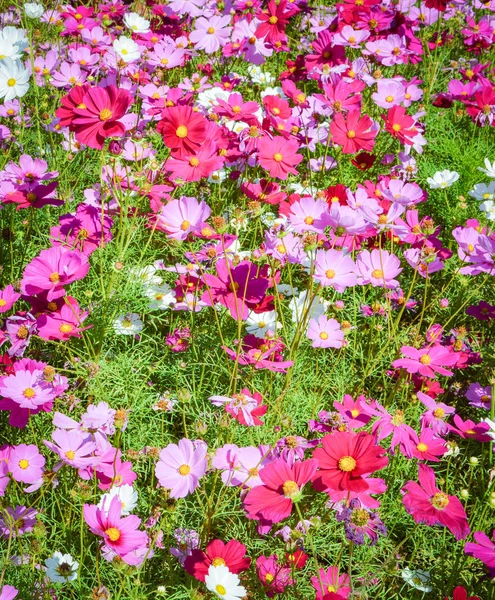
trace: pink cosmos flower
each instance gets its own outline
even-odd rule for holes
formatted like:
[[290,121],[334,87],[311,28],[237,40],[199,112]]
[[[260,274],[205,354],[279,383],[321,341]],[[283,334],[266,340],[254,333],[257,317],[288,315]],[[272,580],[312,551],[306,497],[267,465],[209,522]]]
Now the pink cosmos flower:
[[361,151],[371,152],[374,146],[377,131],[371,129],[374,121],[367,115],[361,116],[360,110],[353,110],[348,113],[346,121],[342,113],[336,113],[334,116],[330,126],[330,130],[334,142],[342,147],[342,154],[354,154]]
[[194,43],[196,49],[203,49],[208,54],[214,53],[227,44],[232,29],[229,25],[231,18],[230,14],[222,16],[214,16],[209,19],[202,17],[196,19],[194,26],[195,28],[189,36],[190,41]]
[[23,505],[16,505],[15,508],[8,506],[5,510],[8,516],[7,518],[0,516],[0,536],[7,539],[11,534],[14,538],[33,531],[33,528],[36,522],[37,512],[35,509],[29,508]]
[[391,415],[382,405],[375,401],[373,405],[369,407],[370,414],[379,417],[373,424],[372,433],[377,436],[377,440],[380,441],[386,438],[393,433],[389,449],[394,450],[399,444],[402,451],[406,456],[411,457],[408,451],[411,439],[415,439],[416,433],[412,427],[405,423],[404,411],[400,409],[396,409]]
[[215,264],[217,275],[205,274],[203,280],[207,287],[200,300],[211,306],[217,302],[229,309],[232,318],[246,320],[249,313],[249,305],[261,303],[269,284],[268,278],[256,277],[257,267],[248,261],[243,261],[234,267],[230,260],[222,259]]
[[329,593],[337,593],[342,597],[346,599],[350,593],[349,578],[347,574],[339,575],[339,570],[338,566],[329,566],[326,570],[322,569],[319,570],[319,577],[315,576],[311,577],[311,582],[316,592],[316,600],[321,600]]
[[9,585],[4,585],[0,591],[0,600],[14,600],[18,594],[18,590],[14,587]]
[[327,348],[329,347],[340,348],[343,346],[344,338],[344,332],[341,330],[339,322],[332,318],[330,319],[325,315],[320,315],[317,319],[313,318],[310,320],[307,333],[307,337],[312,341],[312,348]]
[[45,445],[59,456],[62,462],[77,469],[95,465],[100,461],[93,454],[96,449],[96,445],[91,435],[75,429],[73,430],[56,429],[52,433],[52,442],[44,440]]
[[171,172],[171,180],[181,179],[188,182],[198,181],[204,177],[208,177],[215,171],[221,169],[224,163],[224,158],[218,155],[215,145],[212,141],[208,140],[193,154],[184,153],[181,157],[169,157],[165,164],[165,169]]
[[[464,549],[465,553],[482,561],[488,568],[491,577],[495,576],[495,545],[485,533],[481,532],[474,532],[474,538],[476,543],[470,542],[466,544]],[[492,536],[495,541],[495,531],[494,529]]]
[[257,575],[260,581],[265,587],[266,595],[270,598],[277,594],[282,594],[288,585],[290,585],[292,581],[291,576],[291,568],[278,563],[278,557],[274,555],[267,557],[263,555],[256,560],[256,569]]
[[429,427],[438,435],[442,436],[447,434],[449,430],[448,424],[444,421],[448,416],[455,413],[455,408],[440,402],[438,403],[432,398],[426,394],[420,391],[419,390],[416,394],[419,400],[426,406],[428,410],[424,412],[420,419],[422,427]]
[[89,314],[88,310],[82,313],[76,300],[70,296],[65,297],[66,302],[62,306],[59,311],[55,311],[40,315],[37,320],[38,334],[40,338],[47,340],[67,340],[71,337],[81,337],[81,332],[89,327],[82,327],[83,322]]
[[232,395],[234,397],[216,396],[212,396],[208,399],[216,406],[224,406],[226,411],[242,424],[248,426],[262,425],[263,423],[258,417],[266,413],[267,409],[267,405],[262,405],[262,399],[261,394],[257,393],[252,394],[247,388],[243,388],[240,393]]
[[209,218],[211,211],[209,207],[203,200],[199,201],[195,198],[183,196],[179,199],[175,199],[163,206],[157,217],[157,228],[167,233],[170,238],[178,240],[186,240],[189,234],[195,231]]
[[395,105],[401,105],[405,99],[405,92],[403,83],[399,80],[395,79],[379,79],[377,86],[377,91],[372,94],[372,98],[377,106],[388,109]]
[[348,426],[353,429],[363,427],[371,420],[370,407],[365,396],[361,395],[355,400],[349,394],[345,394],[341,403],[334,401],[334,408],[338,411],[345,421]]
[[360,275],[361,285],[370,284],[374,287],[384,287],[388,289],[392,289],[399,286],[399,282],[394,279],[402,270],[400,266],[400,261],[398,257],[383,250],[375,249],[370,252],[366,250],[361,251],[358,256],[356,261],[356,265]]
[[62,246],[58,246],[44,250],[26,266],[21,283],[21,292],[29,296],[40,294],[46,291],[48,302],[65,295],[65,290],[63,286],[85,277],[89,270],[89,263],[86,255],[76,250],[68,250]]
[[121,517],[122,505],[118,496],[114,496],[110,502],[110,506],[106,509],[101,509],[94,505],[84,504],[83,510],[84,518],[92,533],[103,538],[105,545],[119,556],[126,562],[126,556],[141,547],[146,546],[148,540],[147,533],[137,530],[142,520],[133,514],[123,518]]
[[308,231],[318,233],[322,233],[331,222],[327,204],[324,200],[307,197],[303,197],[298,201],[294,202],[290,207],[290,212],[288,216],[291,224],[296,232],[300,233]]
[[45,459],[40,453],[36,445],[21,444],[12,448],[8,460],[8,465],[10,473],[15,481],[31,484],[35,483],[42,478],[43,471],[45,463]]
[[316,472],[318,463],[313,459],[297,462],[291,467],[282,459],[277,459],[261,470],[260,475],[264,485],[251,489],[246,496],[243,503],[250,519],[264,519],[273,523],[277,523],[286,518],[291,514],[293,503],[301,497],[301,488],[312,479]]
[[43,404],[53,401],[55,394],[52,386],[47,384],[43,379],[43,368],[39,369],[36,368],[32,369],[18,369],[15,373],[0,379],[0,393],[3,398],[9,399],[18,404],[21,408],[35,410]]
[[412,515],[416,523],[425,523],[430,526],[439,525],[447,527],[457,540],[464,539],[469,535],[470,529],[465,511],[457,497],[448,495],[442,492],[437,488],[435,475],[433,469],[420,463],[418,474],[419,484],[409,480],[402,489],[403,497],[403,503],[408,513]]
[[391,364],[395,368],[405,368],[408,373],[418,373],[426,377],[435,378],[436,373],[447,376],[452,376],[453,372],[446,369],[443,367],[455,365],[458,359],[457,354],[442,346],[439,345],[435,346],[427,346],[421,349],[417,349],[409,346],[401,346],[401,352],[406,358],[396,360]]
[[158,480],[162,486],[170,490],[170,496],[173,498],[182,498],[193,492],[199,485],[199,479],[205,474],[207,469],[206,446],[203,441],[194,443],[187,438],[183,438],[176,444],[170,444],[160,452],[159,460],[155,468],[155,473]]
[[322,250],[317,251],[314,266],[314,271],[313,278],[323,286],[331,286],[338,292],[343,293],[347,287],[351,287],[357,284],[356,266],[351,257],[346,255],[341,251],[331,249],[326,251]]
[[9,284],[2,290],[0,290],[0,313],[3,313],[11,309],[15,302],[20,298],[21,294],[15,292],[13,286]]
[[3,497],[6,489],[10,481],[8,465],[8,459],[10,455],[11,447],[7,445],[2,445],[0,448],[0,497]]
[[89,256],[93,251],[109,242],[112,238],[111,229],[113,222],[111,218],[95,207],[84,203],[78,205],[75,214],[69,213],[59,217],[60,226],[50,228],[50,236],[52,245],[57,245],[62,244],[72,249],[78,250]]
[[259,140],[258,151],[258,159],[259,163],[264,169],[268,170],[271,177],[286,180],[289,174],[298,175],[298,171],[294,168],[303,160],[303,156],[297,153],[299,149],[299,145],[296,140],[292,139],[288,140],[281,136],[272,138],[266,135]]
[[470,420],[463,421],[459,415],[454,415],[453,420],[455,425],[448,424],[449,429],[456,434],[465,439],[474,439],[479,442],[488,442],[492,440],[489,434],[490,428],[489,424],[483,421],[477,424],[474,421]]
[[433,430],[429,428],[424,428],[418,437],[411,444],[411,455],[420,460],[426,460],[435,462],[439,462],[441,456],[442,456],[446,453],[448,449],[443,439],[437,436]]

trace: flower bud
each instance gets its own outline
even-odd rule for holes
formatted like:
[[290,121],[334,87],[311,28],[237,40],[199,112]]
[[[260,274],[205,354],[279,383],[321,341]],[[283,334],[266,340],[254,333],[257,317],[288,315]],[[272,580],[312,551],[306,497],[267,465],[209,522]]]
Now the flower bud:
[[469,462],[471,466],[477,466],[479,463],[479,459],[475,456],[473,456],[469,458]]

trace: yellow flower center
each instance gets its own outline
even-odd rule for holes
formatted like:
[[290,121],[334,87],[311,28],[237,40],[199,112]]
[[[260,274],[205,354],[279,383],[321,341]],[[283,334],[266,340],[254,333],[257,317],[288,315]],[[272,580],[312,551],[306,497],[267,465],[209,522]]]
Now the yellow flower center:
[[58,283],[60,280],[60,276],[57,272],[53,272],[49,277],[49,280],[53,283]]
[[424,365],[429,365],[431,362],[431,358],[428,354],[424,354],[420,357],[419,362]]
[[224,559],[220,557],[215,557],[212,561],[212,565],[215,567],[222,566],[226,566],[226,563]]
[[65,453],[65,457],[69,460],[73,460],[75,456],[75,452],[71,450],[70,450]]
[[378,269],[374,269],[372,273],[372,277],[378,279],[383,278],[384,274],[382,270]]
[[181,225],[180,227],[182,231],[187,231],[191,224],[189,221],[185,220],[181,223]]
[[259,471],[255,468],[250,468],[248,472],[251,477],[257,477],[259,475]]
[[350,139],[352,139],[356,137],[356,132],[353,130],[349,130],[347,133],[347,137]]
[[28,337],[29,333],[29,331],[26,326],[22,325],[19,329],[17,333],[17,338],[21,339],[25,339]]
[[104,109],[99,112],[99,117],[101,121],[105,121],[109,120],[112,116],[112,111],[107,108]]
[[296,494],[299,492],[299,488],[298,484],[294,481],[290,480],[286,480],[288,481],[285,481],[282,487],[283,491],[285,497],[290,498],[291,498]]
[[437,408],[433,411],[433,415],[437,418],[443,418],[445,414],[445,410],[441,408]]
[[353,471],[356,467],[356,461],[353,457],[349,456],[344,456],[339,460],[338,465],[339,469],[345,472],[349,472]]
[[308,216],[304,219],[304,223],[308,225],[312,225],[314,222],[314,218],[310,216]]
[[29,461],[25,459],[21,459],[19,462],[19,467],[24,470],[28,468],[29,466]]
[[275,578],[273,574],[269,573],[268,572],[265,576],[265,580],[269,583],[271,583],[274,579]]
[[324,332],[321,332],[319,335],[320,339],[324,340],[328,339],[329,336],[328,333]]
[[179,467],[178,471],[181,476],[186,476],[190,473],[191,469],[190,465],[184,464]]
[[335,271],[331,269],[330,269],[325,272],[325,276],[329,279],[333,279],[335,276]]
[[327,587],[327,591],[330,592],[334,593],[338,590],[332,585],[330,585]]
[[112,542],[118,541],[121,535],[120,531],[116,528],[114,527],[108,528],[110,529],[105,530],[105,534],[109,537]]
[[401,125],[398,123],[396,123],[392,125],[392,127],[393,131],[398,132],[401,130]]
[[73,330],[73,326],[67,323],[65,323],[60,326],[59,331],[62,333],[69,333]]
[[226,588],[220,584],[217,584],[215,588],[216,591],[219,595],[224,596],[226,593]]
[[7,84],[9,87],[13,87],[15,86],[17,82],[16,79],[12,78],[9,78],[7,82]]
[[196,157],[192,157],[189,162],[190,166],[191,166],[195,167],[199,165],[199,159]]
[[417,450],[420,452],[426,452],[428,450],[428,446],[424,443],[422,443],[420,442],[417,446]]
[[273,157],[273,159],[277,162],[281,162],[283,159],[283,155],[279,153],[275,153]]
[[182,125],[181,125],[177,128],[176,133],[177,137],[181,138],[181,139],[185,138],[188,134],[188,130],[186,126]]
[[390,95],[385,98],[386,102],[390,102],[389,103],[394,101],[394,97]]
[[29,387],[24,390],[23,394],[25,398],[31,398],[35,397],[36,394],[33,388]]
[[0,298],[0,307],[2,307],[6,305],[7,304],[6,300]]
[[436,508],[440,510],[442,510],[446,508],[450,502],[448,497],[445,493],[441,492],[437,492],[431,499],[431,504]]
[[207,30],[207,33],[211,35],[212,34],[216,31],[215,30],[213,27],[209,27]]
[[268,21],[272,25],[276,24],[278,21],[278,17],[277,17],[273,15],[273,16],[270,17]]

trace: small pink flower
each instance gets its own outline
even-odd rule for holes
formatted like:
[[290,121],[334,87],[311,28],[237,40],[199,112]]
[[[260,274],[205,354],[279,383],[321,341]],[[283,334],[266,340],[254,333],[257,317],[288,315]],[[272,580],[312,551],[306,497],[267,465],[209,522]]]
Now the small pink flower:
[[375,249],[370,252],[367,250],[362,251],[358,256],[356,263],[361,279],[361,285],[370,284],[374,287],[385,287],[390,290],[399,286],[399,282],[394,279],[402,270],[400,266],[400,261],[398,257],[383,250]]
[[11,309],[14,303],[20,298],[21,294],[15,292],[13,286],[9,284],[5,288],[4,290],[0,290],[0,313],[3,313]]
[[337,348],[341,348],[344,341],[344,333],[340,328],[340,324],[334,319],[328,319],[326,315],[322,315],[317,318],[319,319],[312,318],[309,323],[307,335],[310,340],[313,340],[312,347],[317,348],[317,347],[326,348],[330,347]]
[[458,358],[456,354],[442,346],[438,345],[436,346],[428,346],[421,349],[417,349],[409,346],[402,346],[401,351],[406,358],[396,360],[391,364],[395,368],[405,368],[408,373],[418,373],[426,377],[435,378],[437,373],[446,376],[452,376],[453,372],[443,368],[446,366],[451,366],[456,364]]
[[15,481],[31,484],[36,482],[42,478],[43,471],[45,463],[45,458],[40,454],[36,445],[21,444],[12,448],[8,460],[8,465],[10,473]]
[[195,444],[187,438],[183,438],[176,444],[170,444],[160,452],[160,457],[155,469],[155,473],[160,485],[170,490],[170,496],[173,498],[182,498],[193,492],[199,485],[199,479],[205,474],[207,469],[206,446],[202,441]]

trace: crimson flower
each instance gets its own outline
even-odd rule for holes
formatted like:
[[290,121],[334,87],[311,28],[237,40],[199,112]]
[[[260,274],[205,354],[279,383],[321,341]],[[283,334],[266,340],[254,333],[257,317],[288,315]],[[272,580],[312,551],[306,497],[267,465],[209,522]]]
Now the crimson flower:
[[205,117],[198,113],[194,112],[191,106],[174,106],[163,110],[161,114],[162,119],[157,125],[156,131],[161,134],[164,142],[171,150],[174,157],[181,158],[189,155],[195,155],[198,149],[204,142],[206,138],[207,124]]
[[69,127],[75,132],[76,140],[92,148],[102,149],[106,138],[118,136],[123,136],[126,130],[124,125],[120,120],[126,113],[132,102],[132,97],[129,91],[111,85],[105,88],[97,87],[88,89],[82,98],[82,102],[73,109],[74,117]]
[[337,432],[325,436],[322,440],[323,447],[315,449],[313,456],[318,460],[319,469],[313,480],[316,485],[317,489],[345,490],[355,492],[365,492],[370,486],[364,477],[386,467],[388,463],[388,458],[383,456],[384,450],[381,446],[375,445],[375,437],[363,431],[358,434],[350,432]]
[[334,142],[343,147],[341,151],[345,154],[354,154],[361,150],[370,151],[374,148],[374,140],[378,131],[369,131],[374,121],[367,115],[361,116],[359,111],[353,110],[348,113],[346,121],[342,113],[335,113],[331,124],[330,129]]
[[406,109],[398,105],[396,105],[389,109],[387,115],[382,115],[382,117],[385,121],[386,130],[394,137],[398,139],[401,143],[411,145],[413,144],[409,138],[414,137],[418,132],[414,126],[415,122],[411,116],[407,114]]
[[288,517],[292,510],[293,502],[299,500],[301,493],[301,488],[312,479],[316,471],[318,463],[315,459],[295,462],[292,467],[284,459],[277,459],[262,469],[259,474],[264,485],[256,486],[249,491],[244,500],[244,506],[250,519],[263,519],[272,523],[277,523]]
[[419,484],[409,480],[402,489],[403,496],[403,503],[408,513],[412,515],[416,523],[424,523],[430,526],[439,525],[447,527],[457,540],[464,539],[469,535],[470,529],[465,511],[461,503],[457,497],[448,495],[436,488],[436,479],[433,469],[420,463],[418,475]]
[[[467,592],[465,588],[461,586],[457,586],[453,591],[453,600],[479,600],[481,599],[477,596],[467,596]],[[450,600],[446,597],[444,597],[444,600]]]
[[195,548],[186,559],[184,565],[185,570],[192,576],[199,580],[204,582],[210,565],[216,566],[226,566],[231,573],[237,574],[250,568],[251,560],[249,557],[245,557],[246,551],[246,547],[241,543],[235,540],[231,540],[226,543],[220,540],[212,540],[206,547],[205,552]]
[[83,84],[82,86],[74,86],[67,95],[61,98],[61,107],[58,108],[55,113],[59,120],[58,126],[62,127],[66,127],[71,125],[73,120],[75,117],[74,109],[83,103],[83,97],[91,87],[87,84]]
[[267,12],[260,12],[256,14],[256,18],[262,23],[257,28],[254,35],[259,39],[263,38],[270,43],[274,43],[285,39],[285,29],[290,17],[297,13],[299,9],[293,9],[285,12],[287,5],[287,0],[283,0],[278,3],[272,0],[268,3]]

